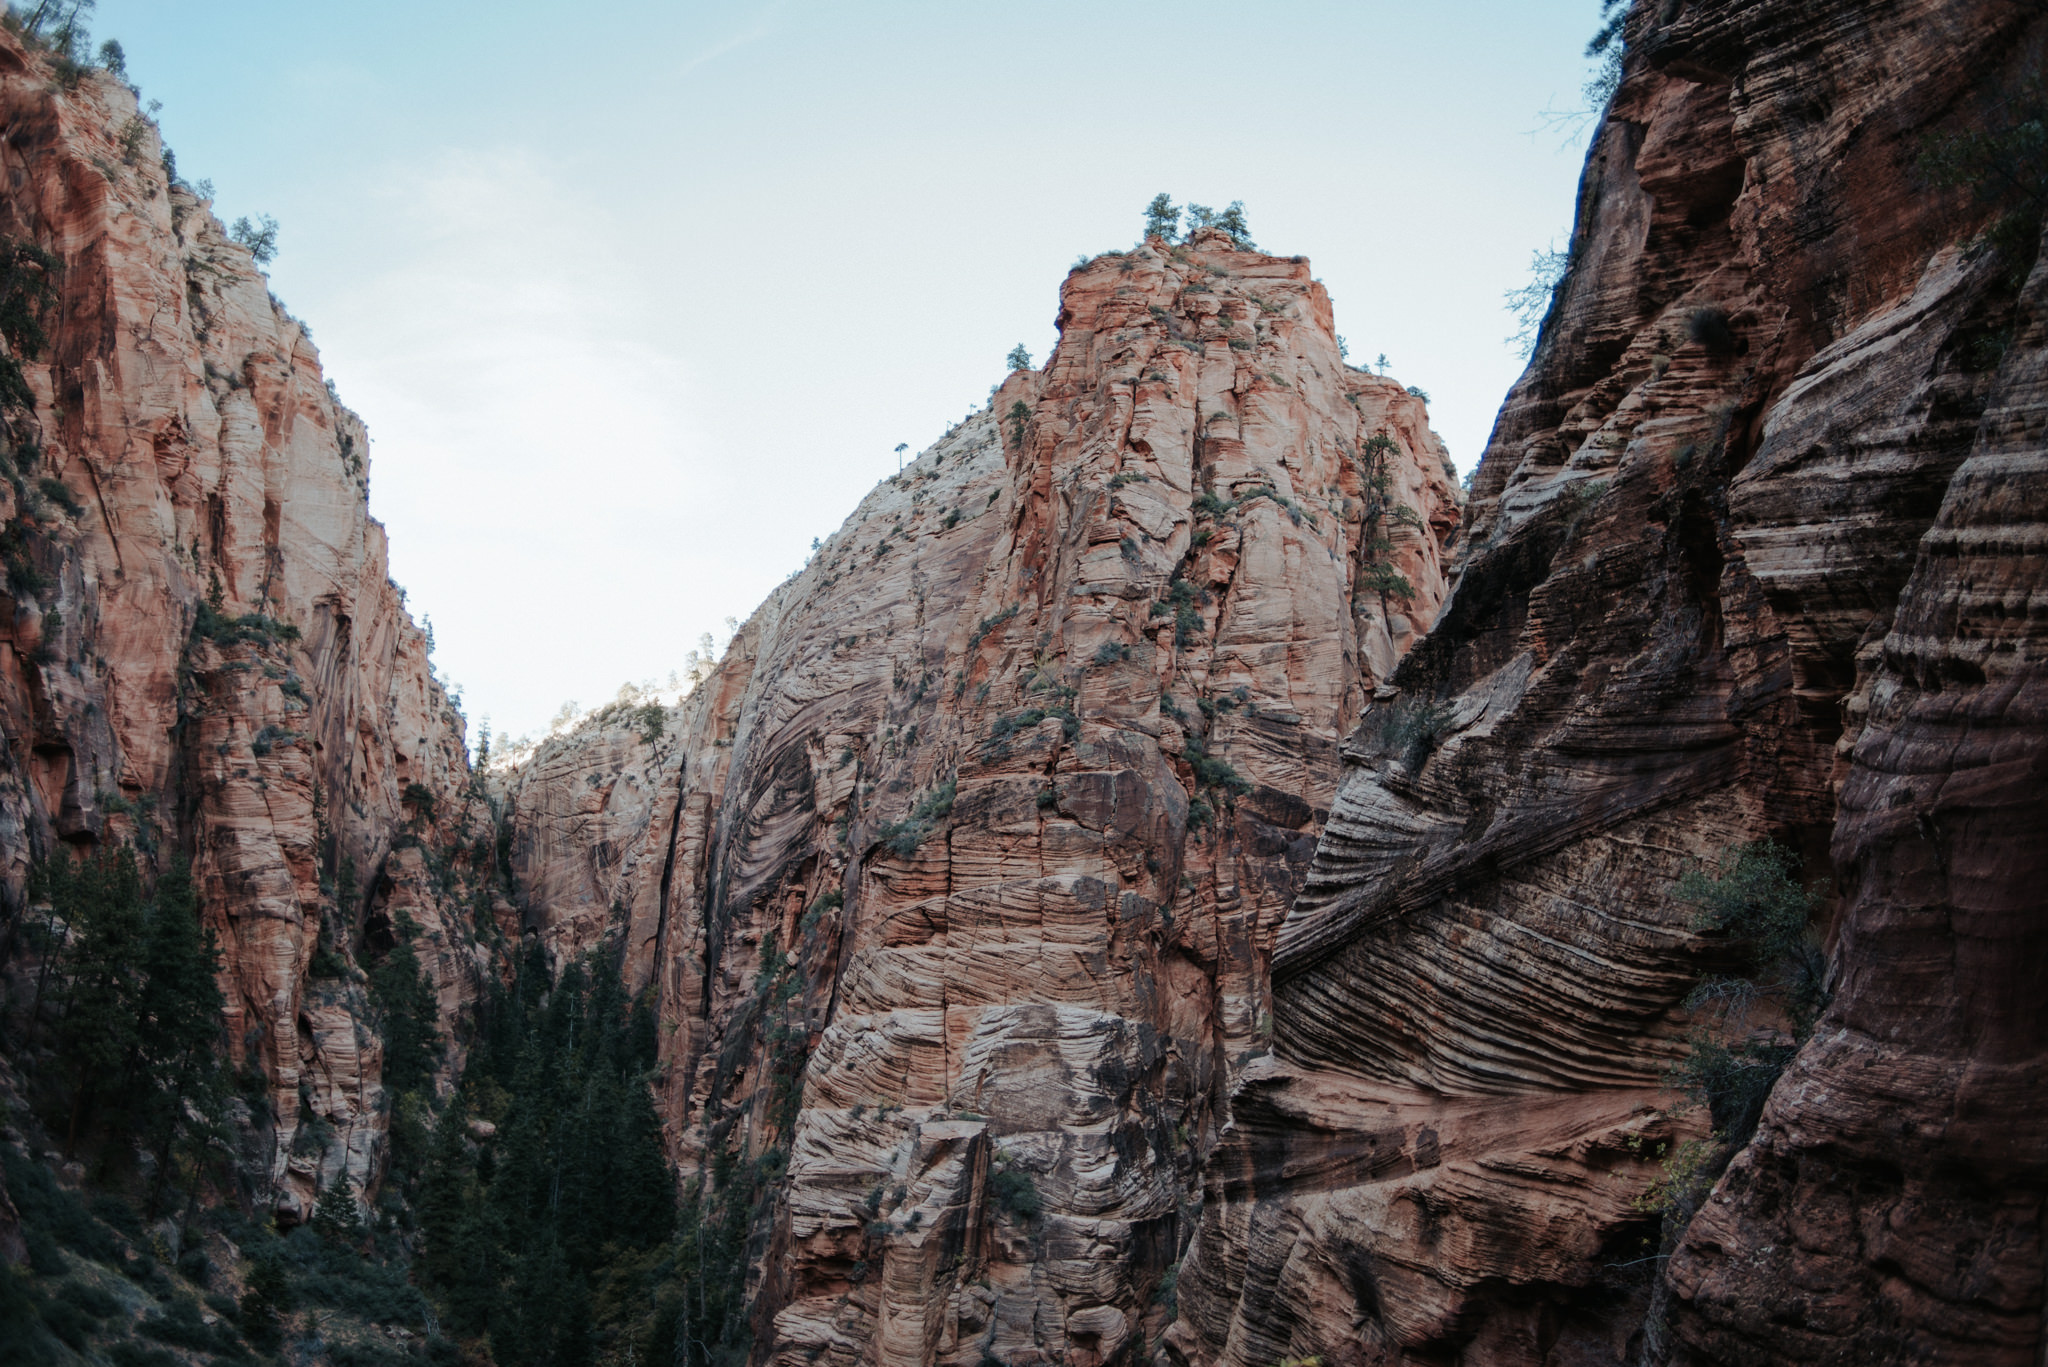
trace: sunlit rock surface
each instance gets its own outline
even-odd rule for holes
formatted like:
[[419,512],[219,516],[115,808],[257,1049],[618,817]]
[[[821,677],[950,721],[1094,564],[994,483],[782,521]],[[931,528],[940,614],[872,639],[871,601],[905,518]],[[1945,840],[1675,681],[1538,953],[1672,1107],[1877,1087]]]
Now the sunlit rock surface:
[[[430,670],[425,640],[388,577],[384,529],[367,515],[368,435],[325,385],[309,334],[268,293],[261,271],[185,184],[167,184],[158,136],[127,87],[95,71],[68,90],[11,36],[0,35],[0,114],[7,132],[0,232],[42,245],[62,258],[58,300],[44,321],[52,346],[24,367],[37,405],[16,427],[37,458],[16,454],[16,479],[0,488],[10,571],[0,601],[0,897],[18,912],[31,863],[58,848],[133,841],[156,868],[185,848],[223,956],[230,1047],[265,1076],[270,1101],[257,1148],[274,1155],[257,1185],[289,1220],[344,1168],[359,1189],[375,1184],[382,1156],[381,1050],[360,981],[308,979],[323,918],[339,953],[389,940],[380,887],[404,883],[446,1011],[474,1002],[480,981],[471,921],[438,873],[429,886],[391,853],[395,841],[452,843],[471,820],[461,722]],[[214,587],[223,616],[262,615],[276,626],[205,639],[194,626]]]
[[[1418,396],[1339,360],[1328,300],[1303,259],[1268,258],[1209,233],[1190,246],[1099,257],[1070,275],[1061,294],[1061,343],[1043,370],[1012,373],[989,404],[879,488],[739,632],[723,663],[649,739],[623,709],[545,746],[508,782],[514,861],[529,923],[560,953],[578,952],[614,921],[623,927],[631,979],[660,991],[668,1126],[689,1174],[719,1151],[785,1164],[755,1265],[756,1354],[783,1362],[1098,1362],[1144,1354],[1170,1318],[1163,1284],[1191,1227],[1201,1156],[1214,1141],[1232,1081],[1264,1053],[1270,1026],[1267,960],[1336,791],[1340,748],[1384,674],[1436,617],[1458,506],[1450,469]],[[1407,600],[1359,587],[1371,562],[1391,564],[1414,590]],[[1383,490],[1367,488],[1367,442],[1383,431],[1394,443]]]

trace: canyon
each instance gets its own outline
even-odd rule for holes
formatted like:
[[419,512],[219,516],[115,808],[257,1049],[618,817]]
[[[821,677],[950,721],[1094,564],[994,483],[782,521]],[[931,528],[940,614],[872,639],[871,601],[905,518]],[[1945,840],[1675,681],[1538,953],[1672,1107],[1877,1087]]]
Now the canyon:
[[[368,1201],[387,1179],[393,1111],[369,969],[410,945],[433,993],[443,1045],[426,1097],[463,1120],[462,1064],[515,960],[612,964],[655,1018],[654,1107],[684,1200],[742,1207],[750,1361],[795,1364],[1665,1364],[1916,1361],[2037,1364],[2043,1343],[2048,1116],[2041,850],[2048,847],[2048,291],[2039,200],[1943,181],[1932,151],[2023,147],[2048,19],[2020,0],[1643,1],[1627,13],[1622,75],[1586,156],[1566,274],[1466,492],[1416,390],[1347,364],[1312,266],[1210,226],[1086,258],[1059,287],[1059,346],[877,488],[749,620],[680,704],[623,701],[478,770],[367,512],[368,434],[322,379],[312,340],[162,152],[128,88],[0,37],[4,231],[63,262],[9,455],[0,674],[0,878],[10,1011],[31,1010],[32,865],[60,851],[132,846],[159,872],[186,853],[222,962],[242,1200],[289,1227],[339,1182]],[[1697,992],[1733,951],[1676,891],[1689,872],[1766,839],[1799,860],[1827,1002],[1814,1021],[1762,1020],[1784,1070],[1740,1133],[1674,1085],[1707,1017]],[[1719,1154],[1687,1188],[1682,1155]]]

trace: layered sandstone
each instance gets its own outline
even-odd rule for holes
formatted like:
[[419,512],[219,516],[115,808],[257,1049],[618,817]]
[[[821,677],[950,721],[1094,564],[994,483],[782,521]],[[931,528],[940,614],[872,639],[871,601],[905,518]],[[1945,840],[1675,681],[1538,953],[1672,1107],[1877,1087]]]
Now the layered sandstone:
[[[321,926],[340,955],[384,934],[391,888],[409,880],[392,847],[473,837],[461,719],[431,672],[425,640],[388,577],[384,529],[367,515],[368,435],[325,383],[308,332],[268,293],[262,272],[186,185],[167,178],[157,133],[126,86],[99,72],[67,86],[42,57],[0,34],[0,232],[50,249],[62,261],[57,301],[44,320],[51,347],[26,365],[35,411],[17,417],[10,479],[0,491],[10,565],[0,613],[0,896],[13,923],[31,864],[61,848],[132,842],[156,865],[186,850],[223,954],[230,1048],[264,1073],[270,1101],[246,1117],[264,1186],[289,1218],[342,1169],[361,1187],[375,1181],[385,1123],[377,1038],[358,972],[309,983]],[[421,948],[451,1009],[473,999],[479,982],[475,936],[446,879],[412,902],[428,935]]]
[[[691,1184],[726,1152],[781,1180],[763,1218],[755,1289],[757,1357],[786,1362],[1097,1362],[1146,1354],[1169,1318],[1165,1280],[1190,1229],[1199,1165],[1234,1079],[1262,1053],[1269,1028],[1266,961],[1336,791],[1340,747],[1380,680],[1438,611],[1458,494],[1420,398],[1339,360],[1328,299],[1303,260],[1260,256],[1212,232],[1181,248],[1155,242],[1078,267],[1062,289],[1059,345],[1043,372],[1013,372],[990,403],[875,492],[740,631],[719,667],[651,741],[622,716],[549,744],[509,782],[512,847],[529,925],[567,954],[619,923],[631,981],[660,993],[668,1125]],[[1365,587],[1375,563],[1393,567],[1414,589],[1406,599]]]
[[[2048,1190],[2039,851],[2048,847],[2043,568],[2044,271],[1974,243],[1986,209],[1915,180],[1925,136],[1996,125],[2048,30],[2031,5],[1919,0],[1887,5],[1641,4],[1629,18],[1627,74],[1587,159],[1570,270],[1529,371],[1508,399],[1474,486],[1455,595],[1355,741],[1315,862],[1274,949],[1274,1059],[1247,1073],[1206,1176],[1203,1218],[1171,1346],[1193,1363],[2034,1362],[2042,1336],[2042,1197]],[[1647,1193],[1664,1146],[1706,1125],[1659,1084],[1684,1045],[1686,989],[1727,961],[1670,893],[1686,862],[1763,835],[1795,847],[1822,889],[1833,1004],[1774,1092],[1757,1132],[1664,1262]]]

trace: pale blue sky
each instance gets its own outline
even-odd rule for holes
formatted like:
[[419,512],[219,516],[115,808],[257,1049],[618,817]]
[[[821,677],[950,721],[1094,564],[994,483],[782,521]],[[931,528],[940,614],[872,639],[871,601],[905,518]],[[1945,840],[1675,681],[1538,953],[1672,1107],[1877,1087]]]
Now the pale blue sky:
[[222,218],[269,211],[282,223],[272,287],[311,326],[331,377],[373,432],[372,509],[391,529],[394,575],[436,627],[440,667],[501,733],[539,730],[564,699],[599,704],[623,682],[667,675],[701,634],[750,611],[894,464],[898,441],[920,449],[984,399],[1016,341],[1044,360],[1063,273],[1078,254],[1131,245],[1153,193],[1218,205],[1240,198],[1263,248],[1312,258],[1356,361],[1385,352],[1393,375],[1430,392],[1435,425],[1468,468],[1519,365],[1500,294],[1525,279],[1531,251],[1565,235],[1584,140],[1534,133],[1540,109],[1577,104],[1598,0],[1133,5],[1112,3],[554,4],[461,0],[317,5],[295,0],[100,0],[94,36],[119,38],[187,179],[211,178]]

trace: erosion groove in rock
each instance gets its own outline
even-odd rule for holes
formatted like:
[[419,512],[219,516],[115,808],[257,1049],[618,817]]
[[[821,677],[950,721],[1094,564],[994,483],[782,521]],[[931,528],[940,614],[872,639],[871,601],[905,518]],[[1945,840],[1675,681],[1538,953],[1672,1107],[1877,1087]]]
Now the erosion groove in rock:
[[[621,919],[633,982],[658,985],[665,1028],[665,1109],[677,1153],[701,1172],[719,1152],[787,1161],[758,1237],[756,1356],[783,1362],[1129,1361],[1166,1327],[1162,1282],[1187,1236],[1200,1154],[1212,1142],[1230,1083],[1265,1048],[1266,959],[1335,792],[1340,739],[1441,603],[1458,494],[1419,397],[1339,360],[1328,299],[1303,260],[1266,257],[1209,233],[1096,258],[1069,275],[1061,295],[1059,346],[1042,372],[1013,372],[991,403],[890,479],[739,632],[725,659],[650,744],[622,711],[550,742],[504,782],[528,917],[558,953],[576,953]],[[1407,602],[1361,586],[1372,563],[1388,562],[1415,590]]]
[[[604,1306],[607,1353],[690,1321],[665,1211],[582,1241],[583,1267],[480,1215],[541,1205],[543,1162],[477,1205],[478,1178],[540,1133],[507,1090],[605,1060],[575,1125],[621,1102],[637,1186],[593,1144],[578,1182],[650,1211],[665,1188],[641,1080],[648,1058],[693,1249],[751,1314],[750,1361],[782,1367],[1236,1367],[2042,1361],[2048,1178],[2048,552],[2048,276],[2038,204],[1935,184],[1925,153],[2024,114],[2048,19],[2024,0],[1645,0],[1626,15],[1623,76],[1587,155],[1566,277],[1466,498],[1416,391],[1342,363],[1329,300],[1304,259],[1262,255],[1219,226],[1083,261],[1061,287],[1058,348],[871,494],[673,707],[627,698],[479,775],[367,510],[368,434],[325,382],[309,336],[166,156],[121,79],[0,31],[0,235],[57,261],[47,335],[5,412],[0,487],[0,1105],[62,1091],[46,971],[86,937],[27,899],[40,861],[127,845],[156,880],[187,856],[220,963],[238,1092],[191,1147],[193,1188],[259,1217],[219,1223],[184,1281],[257,1272],[237,1240],[373,1197],[411,1141],[382,1209],[399,1213],[471,1039],[497,1068],[439,1120],[434,1218],[384,1231],[386,1291],[417,1272],[452,1307],[465,1265],[464,1352]],[[1762,837],[1797,852],[1815,893],[1828,1000],[1815,1021],[1760,1007],[1753,1036],[1790,1062],[1725,1145],[1668,1084],[1699,1044],[1690,991],[1744,958],[1673,893],[1684,871]],[[168,1304],[183,1294],[154,1260],[49,1243],[57,1188],[89,1180],[44,1114],[1,1136],[0,1295],[48,1297],[90,1256]],[[113,1184],[167,1169],[121,1132],[97,1141]],[[589,956],[613,956],[647,1013],[626,1016],[611,975],[547,979]],[[1695,1191],[1671,1199],[1684,1154],[1711,1154]],[[74,1218],[72,1239],[107,1239],[119,1213]],[[425,984],[368,975],[419,956]],[[565,1038],[512,1038],[545,1013]],[[439,1334],[424,1301],[390,1313]],[[124,1239],[185,1239],[170,1219]]]
[[344,955],[388,939],[400,911],[413,919],[448,1022],[476,998],[482,952],[445,863],[429,871],[420,844],[450,844],[473,823],[461,721],[430,669],[425,641],[388,577],[384,529],[367,516],[368,436],[325,384],[309,335],[268,293],[260,270],[187,185],[167,179],[156,134],[127,86],[95,72],[66,87],[41,55],[0,34],[1,234],[42,245],[61,260],[46,352],[23,366],[35,409],[14,419],[20,440],[0,497],[10,563],[0,607],[0,898],[18,914],[31,863],[61,848],[131,842],[160,867],[178,847],[195,851],[193,873],[224,958],[228,1045],[265,1077],[268,1105],[238,1111],[283,1219],[300,1218],[339,1171],[364,1190],[378,1180],[388,1119],[379,1041],[360,976],[309,977],[323,920]]
[[[1205,1202],[1169,1350],[1187,1362],[1592,1362],[2035,1361],[2042,1328],[2044,1158],[2041,877],[2044,819],[2042,464],[2044,273],[1978,242],[1988,210],[1915,179],[1924,139],[1993,122],[2048,33],[2033,6],[1926,1],[1883,5],[1642,4],[1629,16],[1627,71],[1587,159],[1569,272],[1530,367],[1504,407],[1468,506],[1454,596],[1353,741],[1314,863],[1274,947],[1274,1057],[1244,1076],[1204,1178]],[[1834,1003],[1773,1092],[1760,1126],[1664,1261],[1646,1195],[1667,1146],[1706,1127],[1659,1083],[1685,1046],[1684,995],[1717,961],[1670,890],[1688,861],[1762,835],[1794,847],[1823,883]]]

